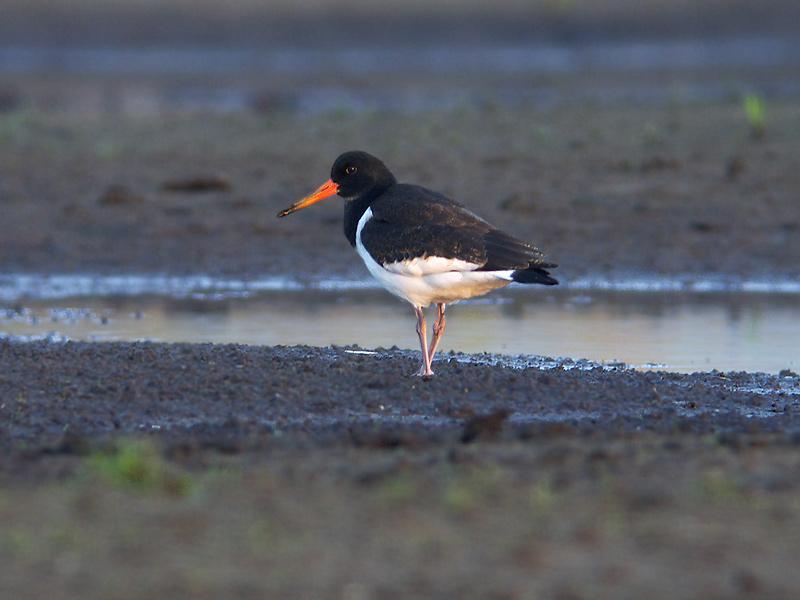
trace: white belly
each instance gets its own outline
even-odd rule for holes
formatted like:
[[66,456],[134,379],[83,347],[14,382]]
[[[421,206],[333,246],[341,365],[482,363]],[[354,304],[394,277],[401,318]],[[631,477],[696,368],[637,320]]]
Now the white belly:
[[419,307],[426,307],[432,303],[450,303],[482,295],[492,290],[506,286],[512,282],[511,275],[512,271],[476,271],[477,265],[460,260],[437,257],[418,258],[402,263],[394,263],[387,268],[376,262],[363,245],[361,241],[361,231],[372,216],[372,209],[367,209],[359,221],[356,234],[356,249],[371,274],[391,293]]

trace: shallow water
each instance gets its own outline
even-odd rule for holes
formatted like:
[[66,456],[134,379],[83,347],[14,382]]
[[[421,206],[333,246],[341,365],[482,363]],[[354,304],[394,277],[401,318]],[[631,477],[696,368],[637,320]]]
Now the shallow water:
[[[8,273],[0,275],[0,303],[17,304],[29,300],[50,300],[82,297],[143,296],[222,300],[240,297],[250,297],[268,292],[338,292],[380,290],[380,284],[374,279],[360,279],[269,276],[240,278],[203,275],[168,275],[138,274],[122,275]],[[736,277],[686,276],[640,276],[560,278],[558,290],[580,291],[685,293],[695,295],[722,293],[739,294],[800,295],[800,281],[792,279],[744,279]]]
[[[774,372],[800,368],[800,303],[796,294],[750,293],[625,292],[601,290],[534,290],[518,288],[505,290],[484,299],[459,304],[449,309],[448,329],[442,345],[445,350],[581,358],[607,363],[621,361],[638,368],[688,372],[709,370]],[[23,338],[44,337],[56,340],[139,340],[259,344],[307,344],[316,346],[357,344],[366,348],[397,346],[412,349],[417,346],[413,317],[409,308],[381,291],[368,289],[306,289],[302,290],[254,291],[245,297],[221,297],[215,294],[192,298],[153,296],[96,296],[19,299],[0,312],[0,335]]]

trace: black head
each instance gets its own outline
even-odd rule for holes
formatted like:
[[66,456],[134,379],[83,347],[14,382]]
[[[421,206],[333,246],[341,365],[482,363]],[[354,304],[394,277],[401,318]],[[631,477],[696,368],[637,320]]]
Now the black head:
[[348,200],[356,198],[362,198],[378,194],[396,183],[396,179],[384,164],[377,158],[365,152],[359,151],[349,151],[339,156],[334,163],[331,170],[331,178],[320,186],[315,192],[278,213],[278,217],[282,217],[312,205],[323,199],[336,194]]
[[394,176],[381,160],[363,151],[349,151],[340,155],[333,164],[331,171],[331,180],[338,185],[338,195],[346,199],[351,199],[372,192],[380,192],[396,183]]

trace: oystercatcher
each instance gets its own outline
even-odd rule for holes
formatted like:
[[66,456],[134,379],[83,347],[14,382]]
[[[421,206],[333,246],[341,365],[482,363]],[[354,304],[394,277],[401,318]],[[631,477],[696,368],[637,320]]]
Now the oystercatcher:
[[[428,377],[434,375],[430,365],[445,329],[445,309],[447,304],[484,294],[512,283],[554,285],[558,283],[546,270],[558,266],[545,261],[542,252],[533,246],[499,230],[460,204],[437,192],[415,185],[399,183],[382,161],[364,151],[350,151],[339,156],[332,166],[330,178],[313,193],[278,213],[278,217],[284,217],[336,194],[344,199],[344,233],[371,273],[389,292],[409,302],[415,311],[423,363],[417,375]],[[438,307],[431,342],[428,347],[424,309],[434,302]]]

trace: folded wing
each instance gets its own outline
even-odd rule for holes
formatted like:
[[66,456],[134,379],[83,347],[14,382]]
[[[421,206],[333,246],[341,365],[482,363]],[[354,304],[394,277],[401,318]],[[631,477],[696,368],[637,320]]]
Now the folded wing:
[[542,253],[537,248],[497,229],[464,207],[442,195],[422,187],[409,185],[396,185],[391,192],[371,205],[372,216],[361,231],[361,242],[373,258],[386,269],[395,273],[417,276],[453,271],[500,271],[553,268],[554,264],[546,262]]

